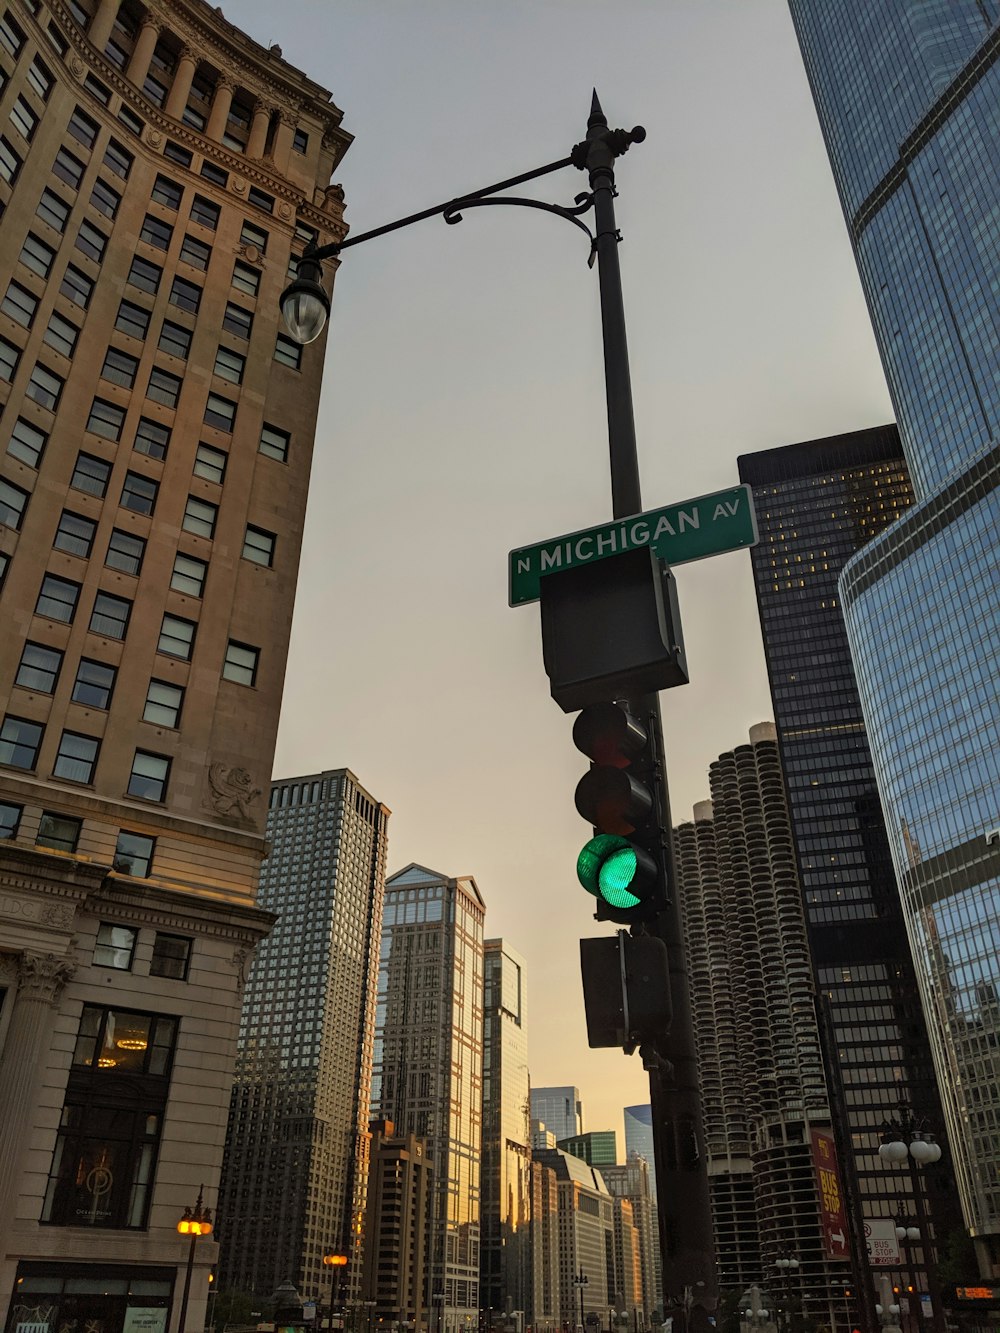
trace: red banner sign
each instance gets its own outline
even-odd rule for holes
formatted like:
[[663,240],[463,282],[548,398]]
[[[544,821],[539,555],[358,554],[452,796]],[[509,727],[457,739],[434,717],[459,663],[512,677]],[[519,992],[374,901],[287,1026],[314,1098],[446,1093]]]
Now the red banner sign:
[[829,1259],[846,1261],[849,1257],[849,1245],[846,1216],[840,1182],[835,1143],[829,1132],[813,1128],[811,1132],[811,1148],[820,1201],[820,1212],[825,1256]]

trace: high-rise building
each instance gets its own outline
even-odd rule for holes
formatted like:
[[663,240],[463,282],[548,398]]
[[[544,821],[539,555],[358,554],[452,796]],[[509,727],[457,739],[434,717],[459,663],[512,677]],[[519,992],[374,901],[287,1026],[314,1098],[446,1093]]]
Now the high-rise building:
[[542,1121],[533,1118],[530,1123],[531,1143],[532,1149],[551,1148],[556,1148],[556,1137]]
[[555,1170],[537,1159],[533,1151],[530,1169],[531,1201],[531,1306],[533,1313],[533,1328],[542,1333],[550,1333],[562,1325],[559,1301],[559,1272],[560,1264],[558,1188]]
[[[861,1210],[868,1219],[916,1214],[910,1177],[889,1176],[876,1151],[884,1123],[895,1116],[901,1101],[940,1131],[944,1127],[930,1050],[837,591],[839,573],[853,554],[906,511],[912,497],[897,430],[888,426],[741,457],[739,476],[753,488],[761,543],[753,551],[753,568],[788,803],[803,893],[803,905],[817,986],[829,1015],[831,1038],[825,1052],[827,1068],[842,1089],[844,1130],[852,1149]],[[961,1223],[949,1163],[945,1161],[926,1177],[937,1240]],[[898,1285],[912,1280],[902,1271],[891,1275]],[[922,1251],[911,1256],[921,1270],[927,1257]]]
[[485,903],[472,876],[452,878],[412,863],[386,880],[379,972],[372,1092],[373,1111],[394,1123],[397,1132],[425,1139],[432,1169],[426,1304],[439,1320],[436,1333],[454,1333],[479,1319],[480,1223],[480,1171],[483,1059],[483,927]]
[[361,1223],[364,1215],[377,969],[381,932],[389,810],[366,791],[348,769],[338,769],[272,783],[266,829],[271,849],[262,869],[258,904],[278,915],[274,930],[258,949],[245,989],[220,1195],[220,1289],[241,1290],[265,1296],[290,1279],[305,1298],[325,1298],[331,1276],[323,1255],[337,1252],[348,1259],[340,1297],[356,1296],[361,1266]]
[[365,1236],[360,1306],[370,1312],[368,1320],[372,1327],[387,1321],[401,1321],[414,1330],[427,1329],[432,1322],[425,1300],[428,1228],[432,1169],[425,1140],[412,1135],[396,1136],[391,1121],[373,1121],[364,1229]]
[[652,1113],[650,1104],[645,1104],[623,1108],[626,1157],[630,1158],[634,1153],[642,1157],[647,1161],[649,1175],[649,1187],[655,1210],[657,1194],[656,1189],[655,1158],[652,1125]]
[[[204,1186],[203,1204],[215,1210],[242,987],[251,952],[274,918],[255,904],[270,775],[294,596],[324,349],[294,345],[280,330],[278,300],[292,259],[308,241],[343,237],[343,198],[329,178],[350,143],[329,93],[200,0],[34,0],[0,5],[0,617],[0,1043],[0,1314],[16,1290],[9,1324],[121,1328],[131,1305],[157,1330],[176,1325],[185,1272],[176,1223]],[[200,1327],[215,1236],[197,1242],[188,1321]]]
[[663,1310],[659,1284],[660,1263],[659,1258],[658,1225],[655,1208],[650,1192],[650,1172],[646,1160],[638,1153],[631,1153],[626,1163],[601,1167],[601,1173],[613,1197],[628,1201],[631,1207],[632,1221],[635,1228],[639,1267],[639,1294],[634,1302],[643,1317],[632,1320],[633,1325],[645,1327],[653,1323],[652,1316],[654,1310]]
[[773,1282],[776,1259],[791,1255],[798,1260],[788,1304],[810,1300],[815,1317],[835,1328],[846,1312],[834,1307],[831,1283],[844,1269],[825,1257],[821,1231],[819,1186],[812,1162],[812,1131],[831,1125],[806,930],[774,725],[766,722],[751,728],[749,742],[718,758],[710,767],[711,802],[700,802],[693,821],[675,829],[677,869],[695,1021],[714,1222],[723,1285],[742,1288],[747,1280]]
[[614,1165],[617,1160],[617,1143],[615,1130],[591,1131],[556,1141],[557,1148],[586,1162],[587,1164],[601,1168]]
[[581,1134],[583,1130],[583,1110],[578,1087],[531,1087],[531,1117],[544,1123],[546,1129],[556,1135],[557,1140]]
[[[612,1198],[600,1171],[555,1148],[536,1153],[536,1161],[555,1173],[558,1214],[558,1320],[571,1325],[586,1324],[586,1314],[597,1315],[602,1326],[607,1316],[611,1297],[614,1293],[614,1211]],[[577,1288],[573,1280],[579,1273],[586,1277],[587,1283]]]
[[483,1094],[481,1176],[480,1305],[489,1317],[520,1310],[527,1324],[534,1323],[531,1299],[531,1255],[530,1116],[525,964],[523,958],[503,939],[490,939],[484,943],[483,1064]]
[[995,0],[928,0],[916,7],[896,0],[848,0],[835,6],[792,0],[790,5],[887,377],[916,500],[906,513],[848,561],[838,581],[864,715],[943,1101],[966,1223],[975,1239],[983,1275],[1000,1274],[1000,1079],[997,1075],[996,989],[1000,983],[1000,838],[994,838],[1000,783],[1000,707],[994,668],[1000,625],[997,530],[1000,526],[1000,255],[993,224],[1000,197],[1000,9]]

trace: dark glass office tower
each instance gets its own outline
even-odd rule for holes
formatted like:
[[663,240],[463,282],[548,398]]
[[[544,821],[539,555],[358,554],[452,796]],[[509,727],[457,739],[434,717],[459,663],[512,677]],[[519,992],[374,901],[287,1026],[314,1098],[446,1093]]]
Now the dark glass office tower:
[[1000,816],[1000,705],[995,666],[1000,633],[1000,375],[1000,5],[996,0],[791,0],[790,5],[878,342],[915,491],[914,507],[847,562],[839,586],[874,765],[946,1114],[966,1222],[976,1239],[983,1276],[1000,1274],[1000,1025],[995,997],[1000,980],[1000,838],[990,838]]
[[[854,1153],[862,1207],[866,1217],[894,1218],[898,1205],[908,1214],[914,1212],[909,1180],[883,1166],[877,1154],[881,1123],[895,1114],[901,1100],[943,1130],[931,1056],[838,595],[837,578],[849,557],[906,511],[913,497],[895,426],[884,427],[763,452],[739,459],[740,478],[752,485],[761,539],[752,556],[765,651],[803,895],[809,943],[819,991],[827,1000],[834,1035],[826,1059],[835,1057]],[[928,1175],[937,1235],[960,1225],[948,1157]]]

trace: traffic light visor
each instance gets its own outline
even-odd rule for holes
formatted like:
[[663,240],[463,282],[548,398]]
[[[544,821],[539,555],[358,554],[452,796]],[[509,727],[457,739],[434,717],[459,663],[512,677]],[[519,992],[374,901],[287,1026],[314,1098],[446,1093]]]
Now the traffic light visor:
[[586,844],[578,857],[577,870],[579,881],[585,889],[615,908],[627,909],[639,906],[655,879],[656,873],[655,865],[650,857],[623,837],[609,834],[599,834]]

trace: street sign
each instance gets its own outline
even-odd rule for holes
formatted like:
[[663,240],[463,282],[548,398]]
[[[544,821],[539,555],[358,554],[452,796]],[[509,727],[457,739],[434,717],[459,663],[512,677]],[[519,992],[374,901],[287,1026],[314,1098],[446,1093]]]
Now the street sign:
[[509,554],[509,606],[516,606],[538,599],[540,578],[547,573],[577,567],[649,545],[668,566],[694,561],[712,555],[755,545],[759,539],[749,484],[731,488],[513,550]]
[[820,1210],[824,1249],[827,1258],[835,1260],[847,1260],[849,1256],[849,1245],[846,1222],[846,1215],[840,1185],[835,1143],[831,1135],[814,1127],[811,1131],[812,1160],[816,1174],[820,1200]]
[[898,1240],[896,1236],[896,1222],[891,1219],[867,1219],[864,1224],[864,1229],[869,1263],[873,1266],[899,1267],[901,1258]]

